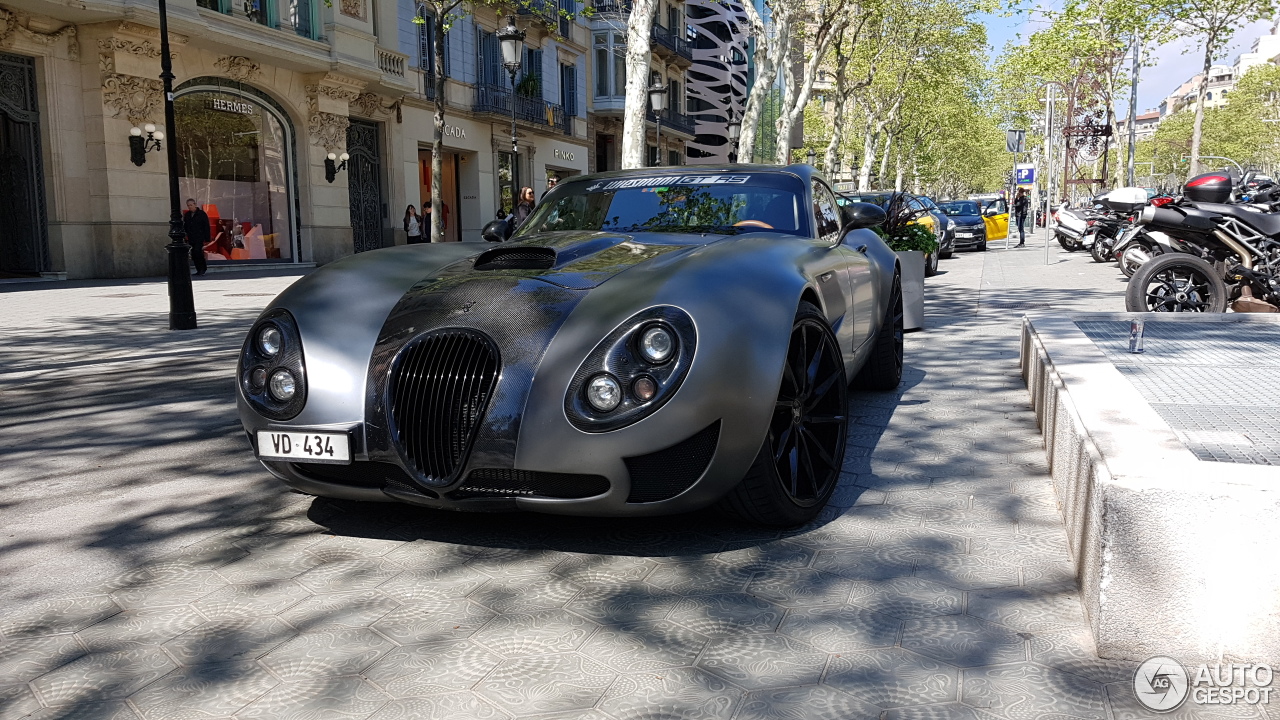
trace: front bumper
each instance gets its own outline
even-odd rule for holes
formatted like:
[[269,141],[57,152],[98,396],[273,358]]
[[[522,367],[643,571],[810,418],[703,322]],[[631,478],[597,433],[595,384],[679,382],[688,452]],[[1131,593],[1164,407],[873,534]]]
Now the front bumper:
[[958,250],[965,250],[976,249],[982,246],[986,241],[986,234],[985,227],[981,228],[969,229],[957,229],[954,233],[954,247]]

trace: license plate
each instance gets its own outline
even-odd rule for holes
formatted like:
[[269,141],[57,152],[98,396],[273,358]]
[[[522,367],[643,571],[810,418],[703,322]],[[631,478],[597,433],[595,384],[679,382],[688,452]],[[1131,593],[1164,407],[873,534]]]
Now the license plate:
[[956,236],[960,238],[969,238],[974,237],[974,233],[968,232],[956,232]]
[[283,459],[346,464],[351,462],[349,435],[345,433],[261,430],[257,434],[259,457],[267,459]]

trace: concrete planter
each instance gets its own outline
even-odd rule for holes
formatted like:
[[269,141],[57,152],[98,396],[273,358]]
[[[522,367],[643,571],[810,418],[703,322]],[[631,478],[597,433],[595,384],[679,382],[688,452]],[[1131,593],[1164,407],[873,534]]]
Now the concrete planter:
[[899,259],[901,270],[901,283],[903,296],[904,330],[919,330],[924,328],[924,294],[925,254],[921,251],[895,252]]

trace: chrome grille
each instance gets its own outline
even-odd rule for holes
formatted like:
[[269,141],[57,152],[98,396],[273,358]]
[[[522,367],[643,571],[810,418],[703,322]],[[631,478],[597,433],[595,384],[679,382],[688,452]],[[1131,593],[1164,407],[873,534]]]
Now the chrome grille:
[[434,332],[417,339],[402,351],[392,371],[389,390],[392,436],[405,458],[430,484],[441,485],[449,483],[464,463],[495,386],[499,371],[499,358],[493,343],[479,332],[463,329],[449,329]]

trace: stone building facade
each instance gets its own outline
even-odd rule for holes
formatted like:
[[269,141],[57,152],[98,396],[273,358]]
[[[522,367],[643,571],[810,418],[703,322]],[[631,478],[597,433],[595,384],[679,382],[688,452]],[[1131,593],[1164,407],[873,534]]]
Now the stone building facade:
[[[155,0],[84,0],[73,5],[51,0],[9,0],[0,7],[0,194],[13,200],[0,209],[0,273],[77,278],[163,275],[169,214],[166,152],[134,152],[130,133],[177,143],[181,196],[196,199],[210,216],[212,242],[205,248],[211,267],[328,262],[352,253],[405,242],[402,219],[408,203],[420,207],[436,192],[443,193],[447,240],[478,239],[479,229],[525,184],[540,193],[548,177],[583,173],[588,166],[586,85],[589,32],[584,20],[561,22],[541,4],[517,18],[529,35],[515,93],[493,50],[499,17],[484,10],[454,23],[448,35],[444,183],[440,189],[429,186],[432,112],[420,59],[429,44],[413,17],[422,10],[410,0],[219,0],[169,0],[168,13],[174,72],[176,128],[163,127],[158,20]],[[511,103],[515,103],[521,150],[511,155]]]

